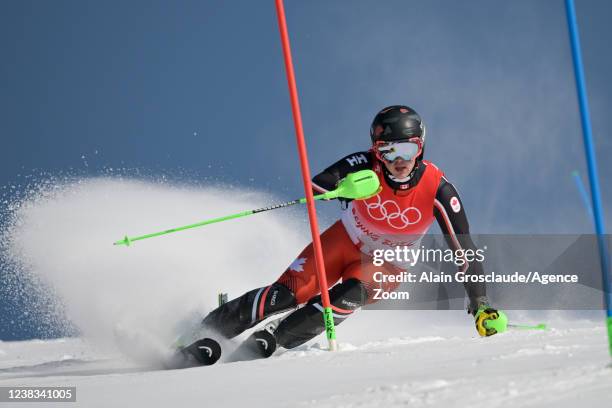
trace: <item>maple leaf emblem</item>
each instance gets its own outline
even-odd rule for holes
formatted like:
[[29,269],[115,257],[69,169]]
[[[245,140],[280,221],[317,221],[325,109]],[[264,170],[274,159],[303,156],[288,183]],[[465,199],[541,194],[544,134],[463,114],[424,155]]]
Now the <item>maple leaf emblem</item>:
[[296,272],[303,272],[303,265],[306,261],[308,259],[304,258],[296,258],[288,268]]

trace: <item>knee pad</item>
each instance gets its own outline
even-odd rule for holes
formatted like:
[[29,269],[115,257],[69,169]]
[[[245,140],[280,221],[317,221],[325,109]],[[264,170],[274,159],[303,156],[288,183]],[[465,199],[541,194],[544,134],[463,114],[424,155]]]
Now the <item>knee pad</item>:
[[359,308],[365,304],[367,299],[367,292],[362,282],[357,279],[350,279],[333,287],[329,293],[330,299],[330,303],[337,308],[349,311],[351,312]]

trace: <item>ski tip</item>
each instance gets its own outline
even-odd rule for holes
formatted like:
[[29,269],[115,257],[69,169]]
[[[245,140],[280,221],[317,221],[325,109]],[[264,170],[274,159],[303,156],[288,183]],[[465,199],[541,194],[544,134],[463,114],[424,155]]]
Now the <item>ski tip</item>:
[[193,349],[199,361],[204,365],[211,365],[218,361],[221,356],[222,352],[221,348],[218,342],[210,338],[204,338],[196,342],[191,346]]
[[213,365],[220,359],[222,352],[221,346],[219,344],[216,340],[209,338],[203,338],[186,347],[179,349],[176,360],[180,360],[175,362],[174,368],[184,368]]
[[275,336],[265,329],[256,332],[252,334],[231,353],[227,359],[228,362],[247,361],[271,357],[270,356],[277,350],[277,342]]
[[265,330],[256,333],[255,341],[256,341],[259,351],[264,358],[270,357],[275,351],[277,347],[276,339],[273,334]]

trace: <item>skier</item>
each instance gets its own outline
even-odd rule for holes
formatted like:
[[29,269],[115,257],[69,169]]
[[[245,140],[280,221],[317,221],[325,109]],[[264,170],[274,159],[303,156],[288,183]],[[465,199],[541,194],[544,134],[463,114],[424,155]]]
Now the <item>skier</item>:
[[[349,154],[314,177],[312,185],[317,194],[331,190],[349,173],[369,168],[378,175],[382,189],[378,194],[368,199],[345,202],[341,218],[321,234],[321,240],[328,283],[331,287],[329,293],[335,324],[339,324],[364,305],[374,302],[374,290],[382,284],[373,281],[372,273],[382,269],[362,260],[372,255],[372,251],[385,245],[391,247],[406,239],[413,241],[415,236],[422,236],[436,219],[451,249],[476,249],[469,235],[468,220],[457,190],[444,176],[443,172],[432,163],[423,159],[425,140],[425,127],[419,115],[411,107],[398,105],[384,108],[374,118],[370,131],[372,145],[369,150]],[[324,331],[323,309],[317,283],[313,245],[309,244],[274,283],[248,292],[220,306],[205,317],[202,322],[203,334],[212,332],[230,339],[274,315],[295,309],[282,319],[251,336],[251,342],[245,342],[246,347],[259,347],[262,356],[269,356],[278,345],[289,349],[301,345]],[[466,311],[475,317],[476,328],[481,337],[495,334],[496,330],[485,327],[485,321],[499,318],[498,311],[490,306],[486,296],[484,283],[472,283],[464,285],[470,301]],[[462,271],[467,274],[483,274],[482,265],[477,262],[464,264]],[[385,264],[386,273],[396,273],[400,269],[392,264]],[[394,290],[393,284],[386,284],[385,291]]]

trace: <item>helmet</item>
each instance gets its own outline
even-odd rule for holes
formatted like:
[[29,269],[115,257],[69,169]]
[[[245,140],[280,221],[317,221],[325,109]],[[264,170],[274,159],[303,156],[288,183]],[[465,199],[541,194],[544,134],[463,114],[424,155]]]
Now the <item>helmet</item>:
[[408,140],[416,137],[420,138],[423,146],[425,141],[425,127],[418,113],[408,106],[398,105],[383,108],[375,117],[372,123],[370,131],[371,140],[373,145],[379,142],[392,142]]

